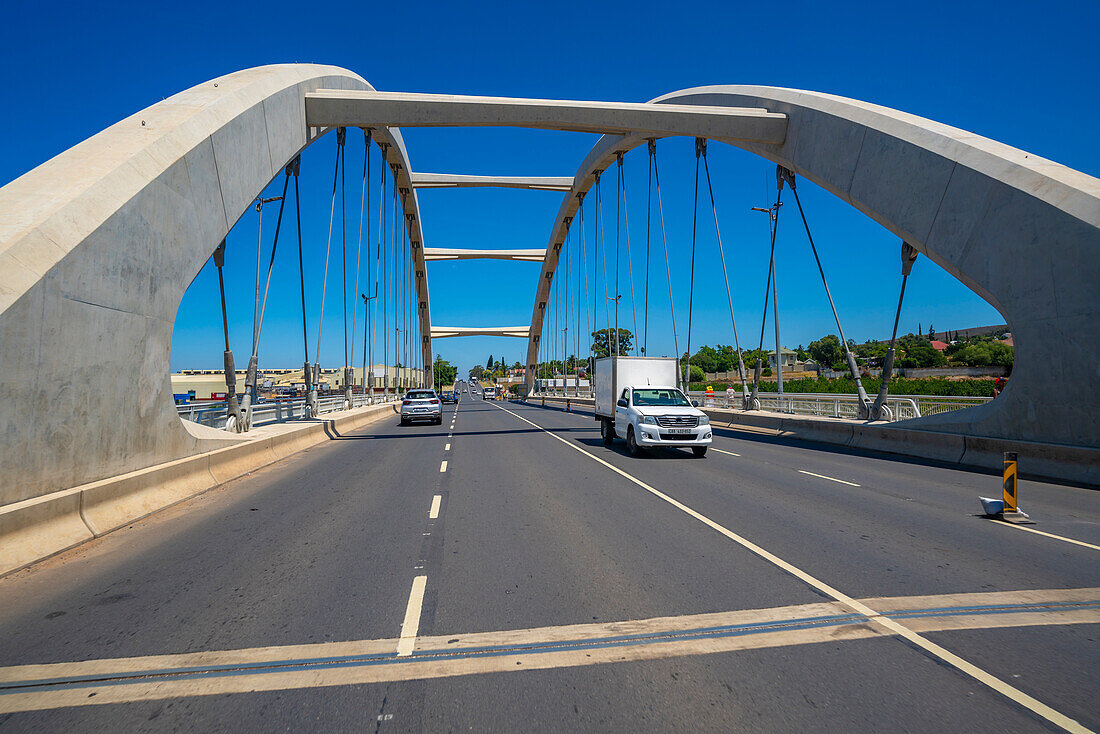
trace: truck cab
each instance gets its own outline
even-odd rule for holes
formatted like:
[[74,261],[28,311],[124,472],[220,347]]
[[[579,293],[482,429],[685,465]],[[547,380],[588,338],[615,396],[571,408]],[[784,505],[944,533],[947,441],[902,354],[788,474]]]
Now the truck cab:
[[631,454],[635,456],[652,447],[678,447],[691,448],[694,456],[703,457],[712,441],[712,433],[708,416],[697,408],[675,384],[678,377],[678,368],[676,359],[635,357],[616,357],[597,360],[595,378],[595,417],[601,424],[601,434],[605,444],[609,445],[617,438],[625,439]]

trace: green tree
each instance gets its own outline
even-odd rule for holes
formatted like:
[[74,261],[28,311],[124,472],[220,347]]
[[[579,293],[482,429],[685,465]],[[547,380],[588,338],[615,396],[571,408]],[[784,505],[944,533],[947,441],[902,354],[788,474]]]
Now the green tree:
[[717,371],[719,354],[714,348],[703,345],[690,360],[691,364],[700,368],[704,373],[708,372],[712,373]]
[[970,366],[999,366],[1012,367],[1014,356],[1013,347],[997,342],[986,342],[967,345],[955,355],[955,361]]
[[[591,333],[593,341],[592,350],[597,357],[606,357],[611,355],[616,346],[613,329],[603,329]],[[619,328],[617,342],[618,350],[614,356],[627,355],[632,347],[634,335],[628,329]]]
[[485,368],[480,365],[476,365],[469,370],[469,378],[473,380],[481,380],[486,376],[486,372]]
[[898,340],[901,354],[898,362],[899,366],[909,368],[926,368],[939,367],[946,364],[946,359],[943,354],[937,351],[924,336],[918,336],[910,334]]
[[820,365],[824,367],[833,367],[843,362],[845,358],[845,352],[837,335],[830,334],[810,343],[807,349],[810,356]]
[[703,369],[698,366],[693,364],[690,368],[690,382],[702,382],[705,378]]
[[435,376],[436,386],[450,385],[454,383],[457,373],[457,368],[448,361],[443,359],[438,353],[433,364],[433,371]]
[[494,366],[494,358],[491,353],[485,365],[485,370],[491,371]]

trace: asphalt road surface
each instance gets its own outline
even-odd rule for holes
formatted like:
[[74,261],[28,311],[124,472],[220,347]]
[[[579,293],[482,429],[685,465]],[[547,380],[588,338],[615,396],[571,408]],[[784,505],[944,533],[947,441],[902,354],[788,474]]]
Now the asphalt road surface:
[[604,448],[592,416],[509,402],[487,403],[465,392],[440,425],[399,426],[396,415],[261,470],[0,581],[0,731],[670,731],[1051,731],[1100,728],[1100,492],[1021,481],[1021,504],[1039,523],[1022,529],[978,517],[978,494],[999,496],[998,476],[720,429],[706,459],[671,449],[633,460],[621,442]]

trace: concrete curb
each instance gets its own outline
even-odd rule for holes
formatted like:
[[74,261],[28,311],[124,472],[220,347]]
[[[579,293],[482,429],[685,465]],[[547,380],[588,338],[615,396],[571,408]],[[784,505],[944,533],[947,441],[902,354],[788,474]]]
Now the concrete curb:
[[[970,469],[1001,471],[1004,451],[1016,451],[1021,457],[1021,476],[1030,479],[1071,483],[1100,489],[1100,449],[1036,442],[1018,441],[905,428],[896,424],[871,424],[854,421],[707,408],[703,411],[712,417],[712,424],[751,428],[764,435],[786,437],[944,462]],[[584,398],[570,398],[574,410],[591,408],[593,400]],[[563,398],[546,398],[548,408],[552,402],[556,409],[565,402]],[[532,399],[528,404],[539,405],[541,399]]]
[[160,510],[305,449],[391,415],[394,407],[389,403],[357,409],[337,418],[306,423],[275,435],[258,438],[215,450],[27,500],[0,508],[0,577],[118,529]]

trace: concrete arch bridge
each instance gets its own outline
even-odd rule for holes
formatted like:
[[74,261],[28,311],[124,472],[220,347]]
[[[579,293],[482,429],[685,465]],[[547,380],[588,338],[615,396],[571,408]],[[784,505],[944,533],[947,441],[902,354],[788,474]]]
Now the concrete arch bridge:
[[[907,422],[904,430],[1091,450],[1100,446],[1100,336],[1100,180],[969,132],[886,108],[827,94],[759,86],[714,86],[677,91],[644,103],[587,102],[378,92],[351,70],[315,65],[273,65],[236,72],[183,91],[125,119],[0,188],[0,464],[6,468],[0,504],[15,503],[211,451],[240,439],[182,425],[172,404],[168,359],[175,313],[188,285],[258,195],[311,143],[338,128],[363,128],[381,146],[400,196],[413,279],[421,365],[431,374],[432,338],[495,333],[527,340],[528,380],[533,379],[547,304],[564,239],[583,195],[620,154],[657,137],[691,136],[741,147],[812,181],[855,207],[944,268],[1002,312],[1015,337],[1016,359],[1011,386],[1000,399],[983,406]],[[420,126],[507,126],[602,133],[572,177],[492,177],[469,173],[422,173],[413,169],[399,129]],[[433,248],[423,241],[417,189],[503,186],[561,193],[562,200],[544,249],[480,251]],[[453,327],[432,324],[426,261],[480,257],[541,262],[529,325]]]

